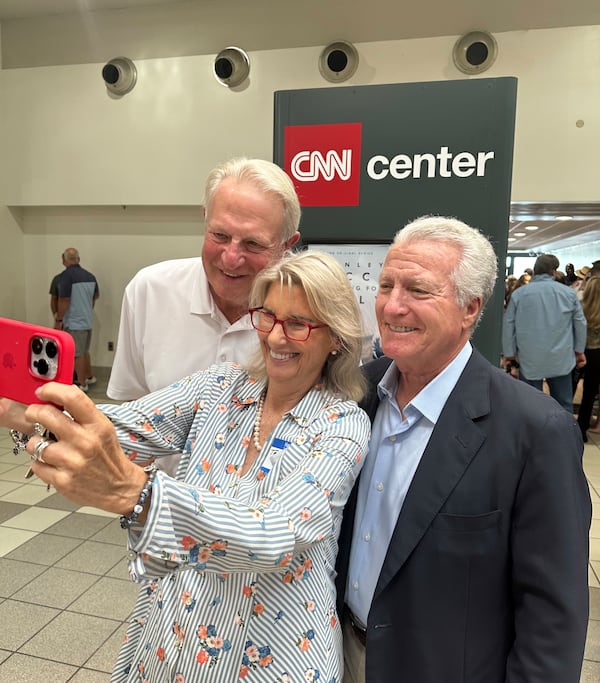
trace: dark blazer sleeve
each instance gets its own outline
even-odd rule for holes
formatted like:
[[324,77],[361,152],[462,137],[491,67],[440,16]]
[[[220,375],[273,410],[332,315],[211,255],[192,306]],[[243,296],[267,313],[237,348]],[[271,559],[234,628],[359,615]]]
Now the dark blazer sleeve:
[[515,638],[507,660],[506,683],[538,680],[547,683],[579,683],[588,622],[589,600],[588,588],[589,530],[591,515],[591,503],[581,461],[581,436],[573,417],[563,410],[550,408],[532,436],[516,491],[512,513],[510,550],[512,603],[514,615]]

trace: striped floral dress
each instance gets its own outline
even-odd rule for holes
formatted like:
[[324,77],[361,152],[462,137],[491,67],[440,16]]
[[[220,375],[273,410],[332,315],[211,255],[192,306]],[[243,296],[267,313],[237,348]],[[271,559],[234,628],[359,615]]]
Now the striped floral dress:
[[159,471],[154,482],[147,520],[143,527],[133,527],[129,533],[130,575],[142,586],[111,681],[121,683],[201,683],[233,683],[239,680],[264,683],[340,682],[343,668],[340,625],[335,608],[334,567],[343,508],[363,463],[371,428],[367,416],[353,401],[344,401],[317,385],[280,421],[246,475],[239,476],[252,435],[258,402],[265,382],[253,380],[240,366],[231,363],[214,366],[137,401],[117,406],[100,406],[116,427],[121,444],[129,458],[141,464],[150,459],[182,452],[175,479]]

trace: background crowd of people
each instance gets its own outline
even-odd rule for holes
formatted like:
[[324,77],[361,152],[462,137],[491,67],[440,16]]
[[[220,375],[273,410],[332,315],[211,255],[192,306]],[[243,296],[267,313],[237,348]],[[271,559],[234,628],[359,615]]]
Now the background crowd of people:
[[[596,405],[600,387],[600,259],[577,269],[572,263],[567,263],[564,272],[558,269],[559,261],[552,254],[543,254],[537,258],[535,269],[527,269],[521,276],[508,275],[505,280],[503,335],[503,360],[506,371],[524,380],[535,379],[534,385],[541,389],[545,381],[551,394],[568,410],[575,410],[584,441],[587,441],[587,432],[600,433],[599,411]],[[517,305],[511,304],[516,291],[532,282],[537,286],[527,290],[527,296],[517,295]],[[560,287],[556,287],[556,282],[575,292],[575,297]],[[573,365],[570,374],[564,371],[566,365]],[[528,371],[536,376],[528,376]]]

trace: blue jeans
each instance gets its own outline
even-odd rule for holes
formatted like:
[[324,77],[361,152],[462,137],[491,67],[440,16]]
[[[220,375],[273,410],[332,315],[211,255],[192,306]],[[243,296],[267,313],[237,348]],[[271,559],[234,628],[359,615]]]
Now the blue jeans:
[[[573,412],[573,391],[572,376],[571,373],[561,376],[545,378],[550,391],[550,395],[566,410],[572,414]],[[543,391],[543,379],[529,380],[520,373],[520,379],[526,383],[542,391]]]

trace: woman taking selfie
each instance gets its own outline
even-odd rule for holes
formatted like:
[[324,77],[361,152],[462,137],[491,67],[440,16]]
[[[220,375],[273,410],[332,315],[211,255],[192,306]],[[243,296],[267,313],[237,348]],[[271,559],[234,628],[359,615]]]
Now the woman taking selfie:
[[[141,399],[118,406],[93,404],[78,388],[51,383],[37,391],[40,399],[64,406],[67,414],[49,404],[24,407],[3,398],[0,402],[0,424],[32,435],[27,444],[35,474],[71,500],[118,514],[128,539],[130,575],[143,584],[111,681],[161,683],[234,682],[249,675],[252,681],[341,681],[341,633],[335,609],[334,569],[342,510],[362,465],[370,432],[368,417],[356,405],[364,391],[359,366],[362,331],[357,302],[343,269],[330,255],[310,251],[289,256],[258,274],[251,295],[251,319],[259,337],[261,354],[244,368],[230,363],[215,365]],[[175,478],[156,468],[162,456],[182,453]],[[57,439],[42,437],[44,427]]]

